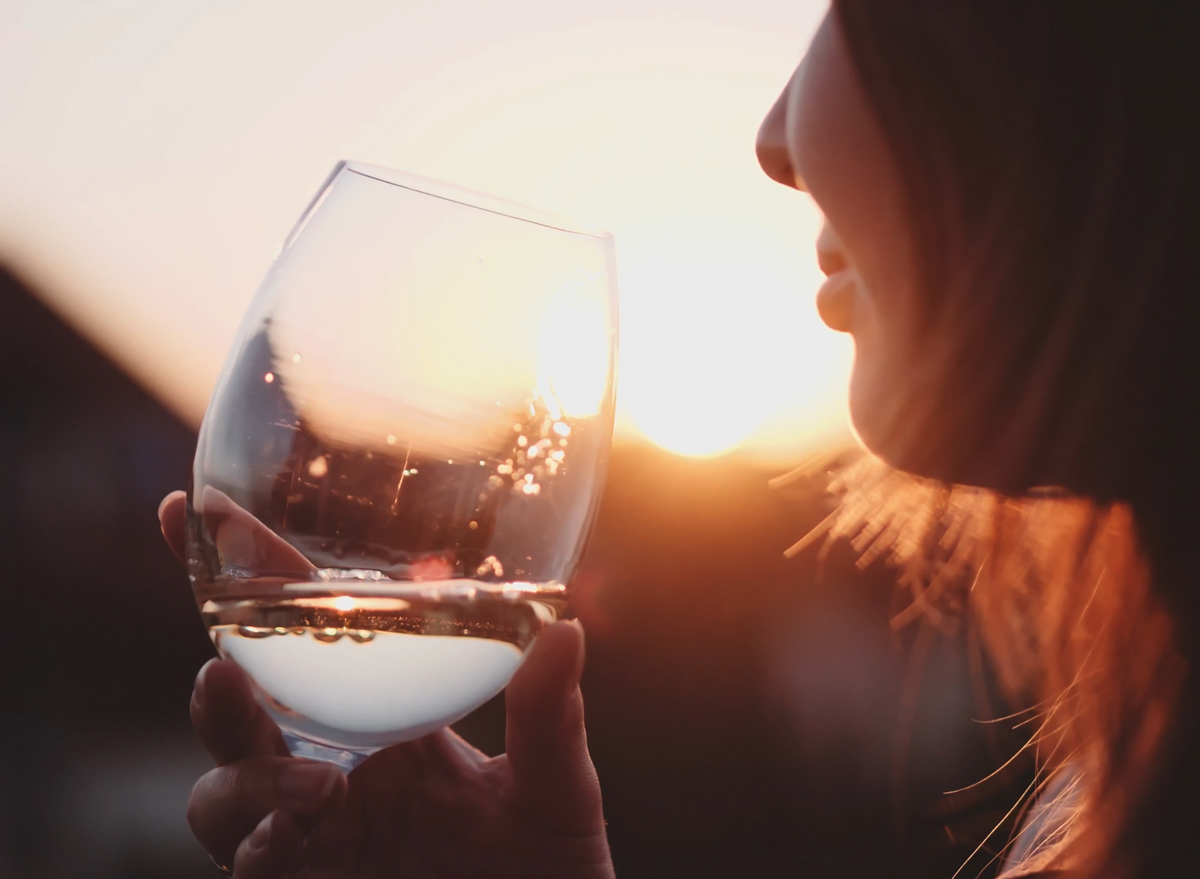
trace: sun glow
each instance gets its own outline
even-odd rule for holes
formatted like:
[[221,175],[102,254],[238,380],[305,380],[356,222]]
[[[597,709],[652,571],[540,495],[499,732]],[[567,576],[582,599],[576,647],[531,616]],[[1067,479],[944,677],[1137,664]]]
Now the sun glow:
[[[818,216],[807,199],[767,181],[754,161],[753,141],[759,122],[793,70],[827,3],[693,0],[684,13],[664,3],[552,5],[546,2],[402,4],[365,0],[284,5],[265,0],[239,4],[136,4],[97,11],[81,0],[39,6],[40,24],[30,28],[21,3],[0,8],[0,72],[11,87],[1,92],[0,193],[0,244],[44,287],[52,303],[192,424],[198,424],[238,322],[275,249],[336,160],[357,159],[453,182],[574,217],[615,234],[622,316],[618,390],[619,439],[644,437],[682,455],[713,455],[735,449],[789,460],[843,425],[850,345],[820,325],[811,300],[819,279],[812,255]],[[561,402],[587,410],[596,398],[596,372],[557,378]],[[319,352],[291,346],[266,383],[305,371]],[[445,346],[446,369],[457,362]]]
[[848,364],[846,344],[820,323],[810,298],[817,281],[811,258],[795,252],[801,242],[781,242],[759,224],[692,220],[666,224],[643,233],[645,245],[626,262],[623,276],[622,407],[637,430],[658,446],[688,456],[714,456],[753,443],[816,441],[839,425]]
[[573,417],[588,417],[596,414],[604,401],[610,378],[612,325],[606,302],[601,296],[608,288],[607,280],[589,279],[588,283],[564,285],[549,307],[541,332],[538,392],[552,406]]

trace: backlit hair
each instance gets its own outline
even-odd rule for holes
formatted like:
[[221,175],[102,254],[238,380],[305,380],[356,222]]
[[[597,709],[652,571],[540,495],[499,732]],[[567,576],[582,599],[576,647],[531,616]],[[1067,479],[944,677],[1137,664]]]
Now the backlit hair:
[[1193,561],[1200,525],[1200,397],[1193,377],[1200,374],[1200,9],[1167,0],[1012,3],[977,0],[834,0],[834,12],[853,62],[900,167],[920,258],[923,288],[913,385],[889,436],[890,467],[867,460],[841,477],[846,503],[829,524],[868,552],[894,554],[920,608],[936,614],[946,601],[968,604],[1006,687],[1040,707],[1043,723],[1036,742],[1044,774],[1068,760],[1079,770],[1077,819],[1026,866],[1066,866],[1096,877],[1200,875],[1200,847],[1195,844],[1200,768],[1200,565]]

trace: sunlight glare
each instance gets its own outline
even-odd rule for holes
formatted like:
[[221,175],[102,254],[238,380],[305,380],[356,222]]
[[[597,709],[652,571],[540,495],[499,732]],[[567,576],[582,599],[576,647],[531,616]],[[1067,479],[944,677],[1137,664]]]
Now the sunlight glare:
[[[638,431],[664,449],[691,456],[716,456],[743,445],[770,422],[789,421],[788,432],[807,440],[830,431],[826,413],[838,409],[831,401],[843,393],[848,362],[844,343],[818,320],[811,298],[818,281],[810,258],[802,255],[803,241],[780,241],[753,223],[693,219],[663,225],[642,234],[647,246],[623,262],[623,284],[621,404]],[[798,409],[808,415],[809,424],[786,419],[785,412]]]
[[[612,232],[617,242],[622,340],[618,402],[618,440],[644,436],[676,453],[714,455],[733,449],[790,460],[843,423],[851,345],[819,324],[811,299],[819,280],[812,254],[818,219],[809,201],[766,180],[754,160],[753,136],[828,6],[823,2],[726,4],[697,0],[680,16],[652,3],[597,7],[543,2],[399,4],[367,0],[299,4],[134,4],[129,13],[97,12],[82,0],[40,5],[45,27],[27,28],[22,3],[0,8],[0,69],[11,88],[0,91],[0,118],[8,135],[0,144],[0,238],[60,311],[195,427],[242,315],[284,234],[337,159],[352,158],[450,181],[584,220]],[[426,357],[380,363],[375,376],[417,367],[441,389],[475,372],[477,356],[449,334]],[[295,343],[271,376],[294,388],[322,361],[321,351]],[[553,392],[583,411],[596,389],[563,374]],[[379,445],[397,447],[396,427],[380,424]],[[400,338],[414,315],[387,316]],[[492,388],[472,387],[494,409]],[[555,356],[565,361],[567,332]]]
[[587,278],[581,283],[566,283],[548,308],[541,334],[538,392],[548,403],[553,402],[568,415],[579,418],[595,415],[599,411],[608,388],[611,356],[611,320],[602,296],[607,287],[607,278]]

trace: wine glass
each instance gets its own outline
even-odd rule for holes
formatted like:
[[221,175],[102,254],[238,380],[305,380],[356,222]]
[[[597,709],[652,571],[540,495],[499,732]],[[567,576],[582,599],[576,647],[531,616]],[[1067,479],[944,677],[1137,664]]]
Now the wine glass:
[[613,240],[563,219],[448,184],[363,164],[339,163],[290,234],[246,314],[201,426],[188,500],[188,568],[198,604],[218,652],[242,666],[294,754],[352,767],[377,749],[418,737],[456,721],[503,690],[539,631],[563,614],[569,582],[594,519],[612,434],[617,327]]

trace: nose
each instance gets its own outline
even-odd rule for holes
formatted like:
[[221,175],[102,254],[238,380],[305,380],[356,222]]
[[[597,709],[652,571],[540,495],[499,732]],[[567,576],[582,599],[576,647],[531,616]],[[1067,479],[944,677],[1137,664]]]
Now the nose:
[[787,127],[788,99],[791,83],[790,81],[765,117],[759,129],[756,141],[756,152],[759,163],[764,172],[773,180],[789,187],[804,190],[793,168],[787,144]]

